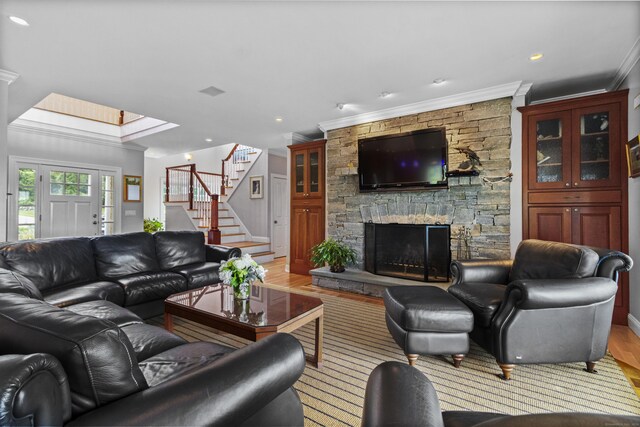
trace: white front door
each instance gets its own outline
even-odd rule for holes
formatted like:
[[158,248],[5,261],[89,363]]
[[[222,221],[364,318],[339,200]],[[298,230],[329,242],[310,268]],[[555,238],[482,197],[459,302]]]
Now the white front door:
[[96,170],[44,165],[42,169],[42,181],[41,238],[72,236],[92,236],[100,234],[99,224],[100,192],[99,172]]
[[272,218],[272,234],[271,239],[272,245],[272,250],[274,253],[274,258],[287,256],[287,234],[289,218],[289,212],[287,192],[287,182],[286,177],[271,176],[271,196]]

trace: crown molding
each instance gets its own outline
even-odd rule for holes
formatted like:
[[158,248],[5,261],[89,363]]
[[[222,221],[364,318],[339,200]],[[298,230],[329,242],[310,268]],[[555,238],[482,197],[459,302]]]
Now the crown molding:
[[620,66],[617,71],[615,76],[610,86],[609,85],[609,90],[617,90],[621,85],[629,74],[635,65],[640,59],[640,36],[635,42]]
[[323,132],[355,125],[431,111],[463,105],[506,97],[512,97],[519,90],[524,87],[521,81],[505,84],[449,96],[432,99],[376,111],[342,118],[328,121],[321,122],[317,125]]
[[522,82],[520,86],[515,92],[513,96],[515,97],[528,95],[529,92],[533,85],[533,83],[526,83]]
[[117,137],[100,137],[92,135],[75,130],[70,132],[68,128],[62,128],[21,119],[17,119],[8,126],[8,131],[13,131],[61,138],[115,148],[137,151],[144,151],[148,148],[136,144],[130,143],[122,144]]
[[608,91],[605,89],[598,89],[589,91],[573,94],[550,98],[532,101],[529,105],[534,105],[564,100],[570,99],[587,96],[595,95],[605,93]]
[[309,138],[294,132],[290,132],[283,135],[284,139],[291,144],[309,142],[313,140]]
[[0,70],[0,81],[5,81],[9,85],[19,78],[19,74],[7,70],[1,69]]

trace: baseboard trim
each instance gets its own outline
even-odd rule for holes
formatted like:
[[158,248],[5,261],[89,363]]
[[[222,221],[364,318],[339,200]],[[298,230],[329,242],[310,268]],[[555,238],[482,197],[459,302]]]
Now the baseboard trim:
[[632,314],[628,313],[628,325],[631,330],[639,337],[640,337],[640,321],[633,316]]

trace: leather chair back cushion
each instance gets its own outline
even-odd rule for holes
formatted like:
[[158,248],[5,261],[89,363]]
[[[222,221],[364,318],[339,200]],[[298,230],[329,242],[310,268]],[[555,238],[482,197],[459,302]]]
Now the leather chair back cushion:
[[35,285],[28,279],[17,272],[1,268],[0,269],[0,293],[16,293],[31,298],[42,300],[43,296]]
[[522,241],[517,249],[510,275],[509,281],[532,279],[574,279],[594,276],[599,260],[598,254],[592,250],[584,247],[562,243],[537,240],[532,239]]
[[40,291],[63,285],[91,281],[97,278],[90,238],[56,238],[58,239],[32,241],[9,244],[0,247],[0,256],[9,269],[14,270],[31,280]]
[[72,402],[72,411],[74,417],[115,400],[147,388],[147,383],[140,369],[132,346],[126,335],[112,322],[89,316],[85,316],[16,294],[2,293],[0,297],[0,338],[3,353],[27,354],[34,353],[45,353],[53,355],[61,362],[68,376]]
[[205,262],[205,242],[203,233],[195,231],[162,231],[154,234],[157,258],[161,268],[167,270],[186,265]]
[[158,271],[159,267],[156,257],[155,244],[153,236],[145,232],[133,233],[98,237],[92,240],[96,259],[96,266],[99,277],[112,278],[145,272]]

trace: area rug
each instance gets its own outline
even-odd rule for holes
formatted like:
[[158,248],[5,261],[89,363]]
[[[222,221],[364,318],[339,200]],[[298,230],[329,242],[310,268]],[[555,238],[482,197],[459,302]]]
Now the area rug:
[[[442,410],[465,410],[520,414],[551,412],[595,412],[615,414],[640,415],[640,401],[613,358],[609,355],[597,365],[598,374],[590,374],[582,370],[585,364],[530,365],[516,366],[512,381],[506,382],[496,377],[500,371],[494,359],[480,347],[474,345],[458,370],[453,367],[449,358],[420,356],[416,365],[433,383],[438,393]],[[295,386],[304,405],[306,425],[338,426],[342,425],[359,426],[366,383],[370,372],[380,363],[391,360],[406,362],[406,358],[389,334],[385,325],[384,306],[332,296],[313,294],[324,301],[324,365],[320,370],[308,364],[302,376]],[[189,341],[205,340],[240,348],[247,344],[247,340],[219,332],[207,327],[175,317],[175,332]],[[314,330],[312,322],[293,333],[302,343],[308,355],[313,353]],[[159,323],[161,319],[157,318],[153,323]],[[295,290],[303,294],[312,294]]]

